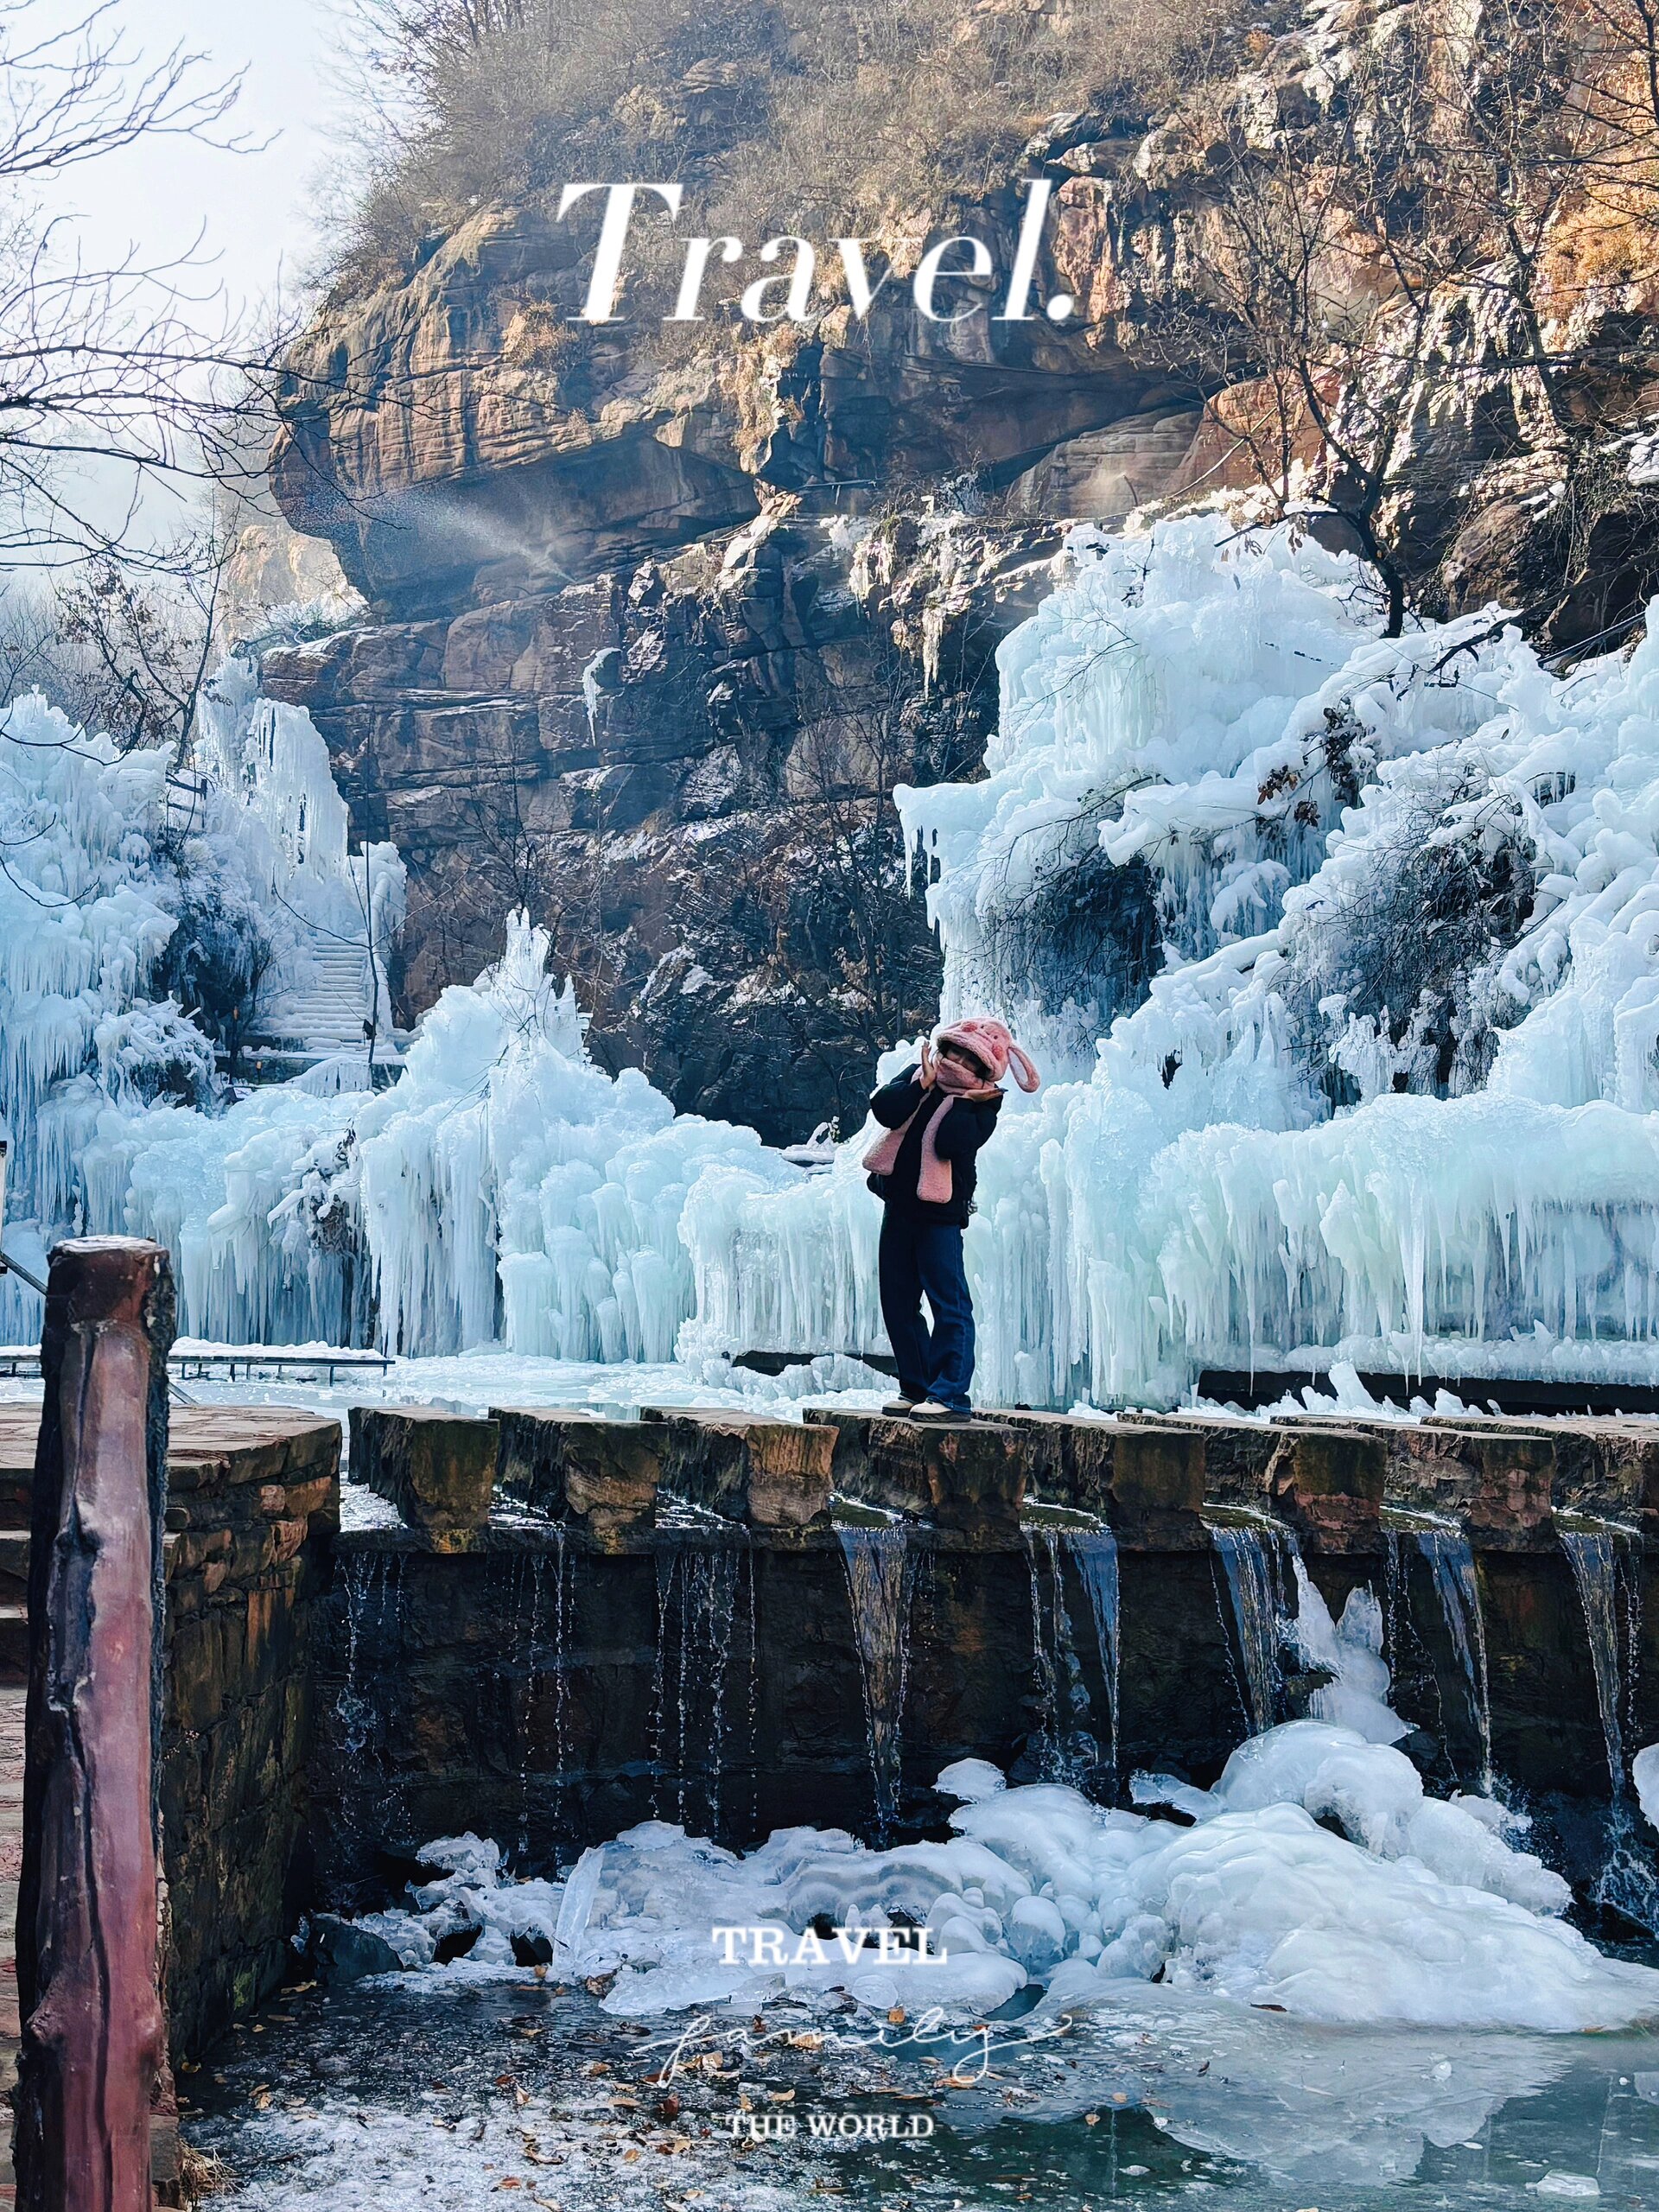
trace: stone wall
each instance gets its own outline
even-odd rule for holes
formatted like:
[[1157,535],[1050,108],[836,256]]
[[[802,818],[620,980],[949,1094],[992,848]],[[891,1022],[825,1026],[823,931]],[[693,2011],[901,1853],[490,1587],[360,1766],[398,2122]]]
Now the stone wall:
[[339,1522],[339,1425],[280,1409],[174,1409],[169,1446],[164,1726],[161,1787],[171,1916],[168,1999],[174,2057],[192,2056],[282,1980],[289,1937],[309,1896],[311,1875],[307,1770],[312,1729],[312,1626],[329,1577],[329,1545]]
[[[1008,1415],[962,1428],[829,1414],[801,1426],[739,1414],[664,1412],[633,1423],[510,1411],[454,1425],[455,1497],[476,1497],[478,1463],[493,1447],[499,1483],[490,1520],[460,1528],[427,1432],[422,1498],[401,1485],[413,1526],[346,1536],[321,1649],[315,1795],[321,1892],[327,1903],[360,1907],[397,1882],[423,1842],[465,1827],[495,1836],[524,1866],[545,1868],[641,1818],[661,1817],[737,1845],[802,1821],[903,1834],[938,1832],[943,1809],[929,1785],[949,1760],[984,1756],[1024,1781],[1065,1773],[1109,1802],[1147,1766],[1208,1783],[1249,1728],[1262,1656],[1248,1646],[1230,1575],[1242,1550],[1292,1611],[1297,1559],[1336,1615],[1360,1584],[1382,1601],[1397,1711],[1419,1732],[1409,1747],[1440,1789],[1479,1789],[1487,1764],[1538,1821],[1537,1842],[1587,1891],[1605,1866],[1613,1782],[1585,1595],[1610,1605],[1621,1788],[1632,1750],[1659,1736],[1659,1618],[1651,1598],[1659,1512],[1659,1425],[1635,1422],[1267,1423]],[[1287,1652],[1270,1652],[1272,1716],[1301,1713],[1324,1677]],[[1119,1586],[1113,1637],[1102,1565],[1107,1530]],[[1466,1571],[1478,1618],[1447,1600]]]
[[[308,1766],[312,1725],[313,1628],[332,1568],[332,1541],[339,1522],[340,1431],[337,1423],[280,1408],[174,1408],[168,1445],[163,1733],[159,1783],[169,1911],[168,1992],[173,2061],[197,2057],[216,2034],[276,1985],[285,1967],[287,1940],[308,1897],[311,1878]],[[0,1548],[15,1573],[29,1542],[16,1525],[26,1511],[40,1410],[22,1405],[0,1408]],[[22,1653],[0,1648],[0,1671]]]

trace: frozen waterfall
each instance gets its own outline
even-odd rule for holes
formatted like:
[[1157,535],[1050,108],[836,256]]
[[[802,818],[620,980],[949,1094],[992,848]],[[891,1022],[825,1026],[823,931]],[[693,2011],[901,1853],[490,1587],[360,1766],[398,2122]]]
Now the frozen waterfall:
[[[1286,528],[1239,533],[1204,516],[1120,539],[1074,533],[1071,577],[1001,648],[1001,721],[982,782],[899,791],[899,804],[946,957],[944,1012],[999,1011],[1063,1080],[1009,1104],[983,1161],[967,1255],[981,1324],[978,1393],[986,1402],[1175,1402],[1205,1367],[1359,1365],[1654,1380],[1659,1357],[1659,640],[1557,676],[1490,613],[1383,640],[1358,566]],[[824,1179],[773,1193],[731,1178],[700,1187],[688,1212],[703,1344],[870,1350],[880,1343],[872,1294],[874,1207],[863,1192],[855,1136]]]

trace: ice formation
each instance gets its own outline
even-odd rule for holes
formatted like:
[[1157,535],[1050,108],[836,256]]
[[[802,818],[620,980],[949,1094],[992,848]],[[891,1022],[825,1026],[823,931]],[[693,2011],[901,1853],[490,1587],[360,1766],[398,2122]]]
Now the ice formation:
[[[1204,1368],[1363,1366],[1655,1379],[1659,1357],[1659,640],[1555,677],[1501,620],[1473,616],[1384,640],[1360,568],[1286,529],[1238,533],[1205,516],[1119,538],[1077,533],[1070,578],[1001,649],[1001,719],[982,782],[899,794],[946,957],[944,1012],[988,1005],[1010,1016],[1055,1077],[1035,1100],[1013,1096],[985,1160],[966,1251],[981,1320],[978,1395],[988,1402],[1176,1402]],[[587,1061],[574,1004],[546,978],[544,944],[518,925],[496,969],[431,1009],[395,1091],[371,1098],[343,1061],[219,1110],[205,1041],[164,993],[165,963],[192,886],[261,919],[296,975],[319,937],[392,929],[402,890],[395,854],[352,854],[322,742],[301,711],[258,698],[246,664],[220,676],[197,739],[207,788],[181,825],[167,759],[79,736],[38,700],[13,708],[0,765],[0,1109],[14,1135],[12,1242],[25,1262],[65,1227],[128,1228],[164,1236],[179,1256],[184,1325],[224,1341],[363,1337],[410,1354],[448,1354],[483,1344],[577,1361],[881,1348],[872,1201],[851,1139],[827,1176],[803,1178],[744,1134],[681,1117],[637,1074],[611,1083]],[[0,1278],[0,1335],[33,1335],[34,1300]]]
[[[1061,1077],[1033,1102],[1013,1096],[985,1156],[966,1250],[981,1325],[978,1394],[988,1402],[1174,1402],[1205,1367],[1360,1365],[1655,1377],[1659,1357],[1659,636],[1558,677],[1502,620],[1476,615],[1383,640],[1358,567],[1285,529],[1240,533],[1204,516],[1120,539],[1077,533],[1071,578],[1001,647],[1001,718],[982,781],[898,794],[946,957],[944,1012],[1000,1011]],[[855,1137],[828,1178],[779,1196],[728,1177],[703,1184],[690,1208],[702,1343],[874,1349],[874,1205],[863,1190]]]
[[[251,664],[230,661],[205,692],[187,762],[169,746],[118,753],[106,736],[78,729],[36,694],[11,703],[0,722],[0,1110],[15,1147],[7,1199],[9,1249],[39,1274],[49,1243],[66,1232],[131,1227],[169,1239],[203,1188],[185,1131],[223,1128],[226,1097],[208,1034],[181,1009],[181,965],[234,958],[237,944],[259,944],[266,988],[304,985],[318,938],[352,935],[384,950],[401,919],[404,870],[390,845],[349,852],[346,819],[320,736],[302,711],[259,697]],[[11,1342],[39,1334],[39,1300],[10,1274],[0,1277],[0,1336]],[[272,1316],[257,1293],[271,1266],[242,1255],[247,1307],[233,1333],[244,1338]],[[278,1123],[293,1124],[304,1110],[286,1101],[271,1109]],[[158,1148],[129,1181],[123,1171],[145,1152],[144,1131]],[[247,1163],[256,1179],[269,1161]]]
[[448,988],[421,1022],[393,1088],[316,1095],[300,1082],[257,1090],[221,1115],[103,1112],[84,1155],[86,1185],[104,1220],[166,1240],[178,1257],[181,1326],[226,1342],[353,1341],[371,1332],[392,1351],[442,1355],[499,1342],[512,1352],[581,1361],[666,1361],[692,1301],[690,1264],[677,1228],[688,1187],[706,1163],[736,1164],[771,1187],[799,1174],[747,1130],[680,1116],[636,1070],[610,1079],[588,1060],[572,994],[549,977],[547,937],[514,916],[503,958],[473,986]]
[[605,2009],[636,2019],[728,2004],[748,2012],[785,1991],[810,2000],[843,1992],[866,2007],[980,2018],[1034,1984],[1051,2011],[1156,1980],[1166,1992],[1273,2009],[1327,2023],[1572,2031],[1659,2022],[1659,1972],[1608,1959],[1558,1917],[1572,1901],[1569,1885],[1525,1848],[1528,1820],[1487,1796],[1433,1797],[1399,1748],[1371,1592],[1357,1591],[1336,1624],[1312,1585],[1299,1576],[1298,1631],[1354,1726],[1324,1717],[1287,1722],[1247,1740],[1207,1791],[1160,1775],[1135,1777],[1137,1806],[1170,1808],[1176,1820],[1101,1807],[1062,1783],[1010,1788],[996,1765],[972,1758],[945,1766],[934,1784],[949,1813],[950,1839],[872,1849],[842,1830],[782,1829],[744,1855],[653,1820],[585,1851],[563,1884],[508,1879],[497,1846],[471,1834],[435,1843],[421,1855],[436,1875],[370,1923],[411,1969],[429,1967],[443,1938],[474,1930],[466,1971],[501,1972],[515,1963],[514,1939],[539,1938],[559,1974],[613,1977]]
[[[182,916],[203,907],[257,916],[285,988],[302,988],[314,944],[372,942],[380,1021],[390,1026],[382,954],[400,918],[404,871],[391,847],[353,850],[322,741],[302,710],[260,698],[248,664],[222,671],[203,709],[188,781],[166,748],[119,755],[36,699],[10,709],[0,745],[0,1114],[14,1135],[8,1246],[39,1273],[48,1243],[73,1229],[154,1235],[175,1253],[181,1331],[225,1343],[380,1342],[393,1351],[435,1356],[487,1344],[566,1361],[666,1362],[693,1301],[692,1267],[678,1227],[689,1186],[711,1164],[772,1189],[800,1175],[748,1131],[680,1116],[636,1070],[609,1079],[588,1058],[573,995],[549,977],[546,935],[512,917],[502,959],[473,986],[448,990],[421,1023],[396,1086],[372,1092],[365,1059],[342,1060],[228,1100],[206,1035],[154,989]],[[0,1275],[0,1338],[25,1341],[39,1333],[38,1300]]]
[[[1403,1754],[1344,1727],[1313,1720],[1287,1723],[1241,1746],[1213,1789],[1183,1801],[1192,1826],[1101,1808],[1060,1783],[992,1789],[979,1761],[950,1819],[951,1840],[872,1851],[841,1831],[782,1830],[745,1856],[650,1821],[586,1853],[563,1885],[505,1880],[493,1844],[454,1838],[423,1855],[448,1871],[370,1923],[413,1968],[428,1966],[442,1936],[477,1927],[470,1970],[510,1968],[514,1936],[545,1937],[558,1972],[616,1975],[605,2008],[630,2018],[728,2004],[750,2010],[784,1989],[809,1996],[842,1990],[878,2012],[897,2005],[976,2018],[1036,1983],[1051,2007],[1078,2004],[1156,1976],[1167,1991],[1286,2011],[1310,2021],[1575,2031],[1659,2019],[1659,1973],[1606,1958],[1555,1916],[1570,1899],[1567,1885],[1510,1840],[1525,1827],[1488,1799],[1433,1800]],[[965,1777],[946,1770],[940,1793],[956,1796]]]

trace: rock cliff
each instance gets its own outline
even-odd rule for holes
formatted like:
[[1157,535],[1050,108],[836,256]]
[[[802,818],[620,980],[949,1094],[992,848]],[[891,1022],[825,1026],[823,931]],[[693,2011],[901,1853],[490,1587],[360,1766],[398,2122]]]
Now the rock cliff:
[[[505,906],[524,902],[553,926],[607,1059],[641,1061],[682,1106],[752,1121],[780,1140],[857,1103],[877,1044],[927,1018],[938,975],[917,901],[906,901],[888,795],[893,784],[971,772],[995,715],[995,646],[1048,586],[1067,520],[1109,521],[1147,505],[1260,487],[1259,453],[1249,432],[1262,369],[1212,274],[1225,255],[1216,184],[1217,138],[1274,146],[1294,138],[1340,73],[1332,61],[1415,14],[1339,2],[1273,40],[1205,103],[1161,120],[1098,105],[1051,121],[1027,146],[1020,176],[951,216],[1008,269],[1027,178],[1046,178],[1055,194],[1033,298],[1073,297],[1070,320],[927,321],[895,283],[861,321],[843,301],[806,326],[709,325],[717,336],[671,346],[643,278],[612,325],[580,322],[594,226],[556,221],[546,201],[476,210],[394,282],[331,297],[289,356],[270,480],[293,527],[330,540],[374,624],[267,656],[267,688],[309,708],[327,739],[361,834],[396,838],[412,868],[401,993],[408,1014],[493,956]],[[1438,613],[1499,598],[1565,648],[1607,633],[1659,581],[1647,494],[1617,462],[1592,514],[1561,500],[1559,458],[1541,450],[1516,391],[1525,374],[1488,291],[1453,286],[1436,296],[1441,375],[1416,356],[1403,386],[1387,521],[1417,602]],[[1652,402],[1640,334],[1649,305],[1642,276],[1569,304],[1561,404],[1629,442]],[[918,239],[897,239],[894,267],[912,268]]]

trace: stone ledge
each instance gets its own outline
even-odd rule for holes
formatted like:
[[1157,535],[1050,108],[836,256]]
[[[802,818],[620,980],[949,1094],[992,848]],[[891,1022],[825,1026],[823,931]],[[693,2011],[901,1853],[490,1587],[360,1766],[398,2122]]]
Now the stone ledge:
[[830,1409],[806,1408],[806,1424],[834,1430],[833,1472],[835,1490],[851,1499],[928,1521],[943,1530],[982,1537],[1017,1532],[1035,1457],[1030,1444],[1014,1423],[985,1417],[966,1421],[920,1421]]
[[[1659,1542],[1659,1421],[1426,1421],[1419,1423],[1307,1415],[1270,1423],[1184,1414],[1088,1417],[1013,1408],[964,1422],[925,1421],[809,1405],[799,1424],[757,1409],[645,1407],[639,1421],[608,1421],[580,1410],[499,1408],[484,1420],[423,1408],[357,1408],[352,1414],[354,1450],[363,1478],[399,1508],[412,1536],[435,1549],[480,1548],[512,1507],[602,1551],[648,1548],[663,1516],[696,1507],[777,1542],[812,1541],[830,1529],[834,1495],[931,1526],[952,1544],[997,1548],[1017,1539],[1027,1509],[1057,1505],[1095,1516],[1132,1550],[1203,1551],[1211,1541],[1205,1516],[1222,1508],[1275,1516],[1314,1553],[1369,1557],[1384,1549],[1384,1513],[1429,1512],[1458,1520],[1481,1549],[1548,1548],[1558,1512],[1614,1520]],[[187,1497],[175,1510],[169,1556],[175,1575],[280,1573],[320,1496],[312,1484],[244,1486],[245,1509],[199,1517]],[[209,1533],[231,1528],[232,1545]]]
[[775,1532],[829,1526],[836,1437],[827,1429],[738,1411],[665,1416],[659,1424],[666,1439],[662,1462],[662,1484],[673,1495],[738,1521]]
[[460,1415],[429,1408],[353,1408],[350,1411],[351,1462],[354,1478],[393,1505],[410,1525],[435,1537],[474,1530],[486,1522],[495,1489],[499,1425],[493,1420]]

